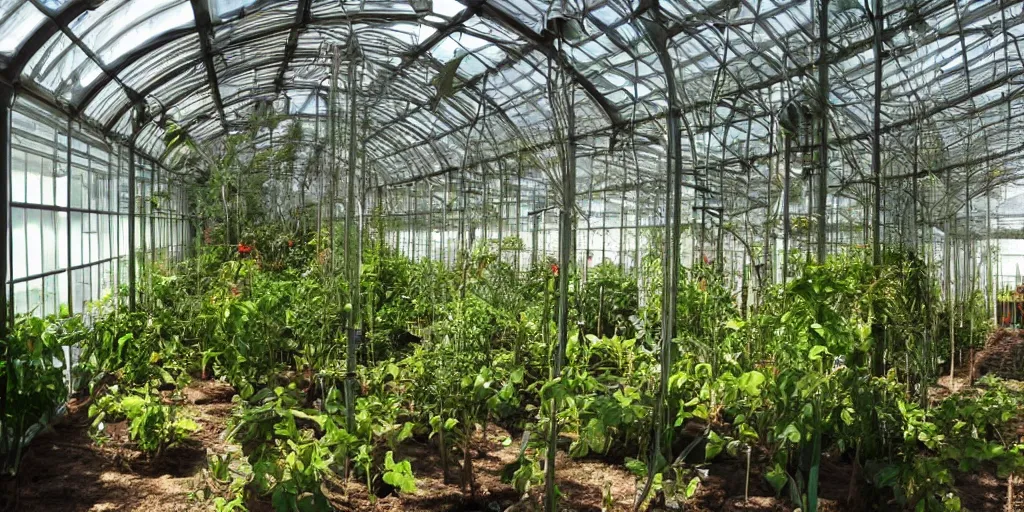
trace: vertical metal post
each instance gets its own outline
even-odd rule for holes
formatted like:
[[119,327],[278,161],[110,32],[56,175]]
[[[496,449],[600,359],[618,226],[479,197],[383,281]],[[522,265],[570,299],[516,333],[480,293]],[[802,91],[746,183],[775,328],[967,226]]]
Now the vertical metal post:
[[531,245],[531,253],[530,266],[532,267],[537,265],[539,261],[538,258],[539,234],[541,227],[540,220],[543,212],[533,216],[532,238]]
[[497,215],[498,227],[498,247],[497,251],[498,255],[498,262],[502,261],[503,249],[504,228],[505,206],[504,198],[506,193],[504,167],[503,160],[498,160],[499,176],[498,185],[499,183]]
[[790,206],[790,188],[792,160],[792,138],[797,135],[793,133],[784,132],[784,167],[782,199],[783,219],[783,240],[782,263],[782,284],[785,288],[788,279],[790,235],[791,229]]
[[[662,440],[662,426],[666,424],[668,381],[671,365],[671,345],[675,335],[676,301],[679,277],[679,249],[681,241],[681,203],[682,155],[681,134],[679,123],[681,114],[676,93],[674,69],[671,56],[667,50],[666,41],[662,40],[657,50],[662,67],[666,74],[669,113],[667,121],[669,147],[667,153],[668,157],[666,177],[668,184],[666,191],[666,212],[663,291],[660,354],[661,372],[658,399],[655,405],[656,413],[653,449],[651,461],[648,467],[651,477],[658,471],[657,462],[661,454]],[[700,250],[703,251],[703,239]]]
[[426,184],[428,199],[427,223],[425,227],[426,237],[426,258],[429,260],[433,259],[433,206],[434,202],[433,189],[432,184],[428,183]]
[[[620,205],[619,243],[618,260],[620,269],[624,270],[626,269],[625,260],[626,255],[625,246],[626,218],[626,211],[625,207],[626,199],[626,179],[628,172],[625,165],[623,165],[624,179],[621,190]],[[625,157],[622,162],[625,163]]]
[[347,184],[346,219],[345,260],[347,268],[349,299],[351,310],[348,316],[348,334],[345,389],[347,424],[350,432],[355,432],[354,407],[354,387],[356,375],[356,360],[357,347],[362,337],[360,310],[360,277],[361,255],[358,249],[361,236],[361,231],[356,219],[357,203],[356,193],[357,141],[357,98],[356,55],[354,51],[349,55],[348,78],[348,90],[350,103],[349,114],[348,180]]
[[[559,141],[561,157],[562,177],[561,189],[562,194],[559,211],[559,257],[557,327],[558,331],[555,351],[551,371],[551,379],[560,377],[568,339],[568,303],[569,285],[574,257],[574,247],[576,239],[575,221],[576,147],[574,105],[574,92],[570,83],[563,83],[559,86],[569,91],[557,90],[553,87],[550,92],[553,100],[556,93],[566,95],[564,139]],[[552,400],[550,411],[550,427],[547,451],[545,505],[546,512],[554,512],[557,508],[557,499],[555,487],[555,464],[558,430],[557,413],[560,403],[556,398]],[[559,139],[563,135],[555,113],[556,135]]]
[[[128,241],[129,261],[128,265],[129,295],[129,311],[134,312],[137,308],[137,276],[136,261],[137,257],[136,250],[136,189],[137,161],[135,143],[139,131],[138,116],[133,113],[133,135],[129,140],[129,173],[128,180],[129,200],[128,223]],[[70,172],[69,174],[69,185],[70,183]],[[68,164],[70,170],[70,160]]]
[[[10,237],[12,232],[10,224],[10,190],[11,162],[11,113],[13,106],[14,91],[4,83],[0,83],[0,188],[3,192],[0,207],[0,222],[5,228],[5,233],[0,244],[0,252],[3,256],[0,265],[0,274],[6,282],[8,278],[10,255]],[[9,314],[8,293],[4,292],[0,298],[0,339],[6,340],[12,318]],[[1,413],[6,405],[6,379],[3,379],[3,385],[4,393],[0,393],[0,397],[3,401],[3,405],[0,409]]]
[[[150,246],[147,242],[151,234],[147,230],[147,222],[149,215],[145,205],[145,199],[151,194],[152,188],[152,172],[148,172],[146,178],[141,184],[141,191],[139,195],[135,200],[134,204],[142,218],[140,223],[141,229],[141,269],[145,280],[150,269],[148,265],[151,261],[146,261],[150,251]],[[139,297],[144,307],[146,302],[146,296],[143,291]],[[145,158],[140,156],[140,162],[145,164]],[[151,170],[144,167],[143,170]],[[147,183],[149,186],[147,194]]]
[[641,178],[639,166],[636,160],[636,148],[634,144],[632,148],[634,157],[635,183],[635,200],[634,205],[635,209],[634,218],[634,273],[640,277],[640,264],[641,260],[640,251],[641,227]]
[[[81,245],[77,248],[72,245],[72,212],[68,210],[67,217],[66,243],[69,250],[66,259],[68,281],[67,285],[68,299],[68,312],[74,315],[74,272],[72,269],[73,265],[72,252],[76,250],[81,254]],[[66,160],[68,184],[66,195],[66,205],[70,208],[72,204],[71,200],[73,187],[72,142],[72,119],[69,117],[67,121],[67,128],[65,136],[66,140]],[[82,229],[82,221],[79,225],[80,232]],[[82,263],[86,259],[82,255]],[[84,223],[85,218],[83,214],[82,219]],[[85,205],[87,209],[89,205]]]
[[481,239],[486,247],[489,234],[487,213],[489,205],[488,182],[489,178],[488,173],[488,167],[485,163],[481,165],[482,187],[481,214]]
[[331,83],[329,95],[328,114],[328,133],[330,148],[330,163],[329,167],[330,177],[330,183],[328,221],[330,262],[328,268],[330,273],[333,277],[335,266],[336,255],[335,242],[335,219],[337,199],[338,165],[337,148],[338,144],[337,129],[338,120],[336,100],[337,96],[337,76],[340,71],[340,49],[335,45],[332,49],[332,64]]
[[819,11],[819,42],[818,87],[820,124],[819,171],[817,189],[817,260],[819,264],[823,264],[827,255],[827,228],[828,169],[829,101],[829,69],[828,64],[829,14],[829,0],[821,0]]
[[[882,54],[882,36],[884,16],[882,0],[874,0],[874,76],[872,133],[871,144],[871,162],[873,181],[874,203],[872,229],[872,262],[876,269],[882,264],[881,229],[882,188],[881,177],[881,104],[883,71]],[[875,345],[872,358],[872,371],[875,376],[881,376],[884,370],[885,327],[876,316],[871,327],[873,340]]]
[[[10,239],[12,231],[10,223],[11,175],[11,111],[13,107],[14,91],[4,83],[0,82],[0,188],[2,188],[2,204],[0,204],[0,223],[5,227],[5,233],[0,244],[0,252],[3,256],[0,265],[0,274],[3,278],[6,286],[8,281],[9,264],[11,260]],[[6,341],[8,337],[9,327],[13,321],[13,316],[8,299],[12,288],[5,288],[4,293],[0,294],[0,339]],[[8,394],[8,378],[2,378],[0,382],[0,430],[6,437],[7,427],[3,420],[7,416]],[[5,360],[4,364],[10,364],[10,360]]]
[[[517,175],[515,212],[516,232],[515,236],[522,242],[521,238],[522,194],[522,171],[521,156],[517,155]],[[517,251],[515,259],[515,268],[517,272],[520,270],[521,258],[521,253]]]
[[129,174],[128,178],[129,200],[128,223],[128,259],[129,303],[129,311],[136,311],[136,217],[135,197],[136,193],[136,158],[134,141],[131,141],[129,147]]
[[443,263],[448,264],[448,258],[447,236],[448,220],[449,195],[451,187],[451,171],[445,173],[445,186],[443,195],[442,216],[442,225],[440,235],[440,258]]

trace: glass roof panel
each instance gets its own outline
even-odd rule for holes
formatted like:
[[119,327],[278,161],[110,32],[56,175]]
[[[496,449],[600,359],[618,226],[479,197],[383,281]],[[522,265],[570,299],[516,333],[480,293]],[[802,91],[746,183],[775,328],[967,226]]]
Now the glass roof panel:
[[210,0],[210,12],[214,20],[226,20],[237,16],[243,10],[253,5],[257,0]]
[[83,50],[63,34],[59,34],[46,46],[53,51],[53,59],[42,58],[43,54],[39,53],[29,63],[22,75],[23,79],[27,78],[66,103],[70,103],[73,96],[92,83],[103,73],[99,65],[89,58]]
[[[28,64],[7,81],[18,81],[119,135],[130,127],[129,98],[138,91],[154,120],[164,111],[212,139],[243,128],[255,105],[270,102],[280,111],[305,116],[326,113],[332,44],[345,49],[355,40],[360,50],[358,101],[368,113],[368,150],[396,168],[387,170],[403,177],[453,164],[446,155],[472,154],[471,160],[493,158],[502,152],[501,141],[520,137],[550,153],[554,126],[546,77],[557,47],[576,96],[577,130],[591,132],[581,153],[588,159],[613,139],[622,148],[634,146],[650,159],[639,166],[656,173],[663,153],[667,82],[634,0],[565,1],[567,12],[549,12],[551,2],[540,0],[489,0],[481,5],[455,0],[433,0],[430,13],[418,13],[407,0],[312,0],[310,17],[304,19],[296,9],[300,2],[279,0],[207,0],[213,25],[212,70],[207,68],[190,0],[107,0],[94,6],[57,0],[0,1],[0,69],[15,58]],[[733,184],[744,184],[752,164],[766,181],[774,117],[791,101],[813,103],[819,45],[811,1],[701,2],[661,2],[679,95],[700,151],[692,165],[721,168]],[[1016,41],[1024,35],[1024,7],[1018,2],[960,2],[922,0],[909,9],[901,2],[888,7],[882,114],[888,144],[906,145],[907,133],[926,119],[929,133],[945,145],[947,165],[961,166],[993,152],[978,141],[1010,147],[986,162],[999,163],[1024,153],[1024,122],[1018,118],[1019,76],[1024,68]],[[872,115],[873,64],[872,29],[859,5],[834,2],[830,30],[830,106],[836,144],[834,177],[855,181],[863,178],[863,155]],[[580,29],[561,43],[543,28],[552,15],[578,21]],[[462,56],[451,96],[440,99],[436,81],[447,63]],[[36,33],[49,38],[38,48],[23,49],[23,41]],[[345,105],[351,87],[343,71],[338,102]],[[906,165],[906,154],[900,155],[892,166]],[[753,190],[750,197],[765,197],[764,191]],[[114,80],[100,68],[111,68]]]
[[115,81],[109,81],[90,103],[89,103],[84,111],[86,116],[104,126],[109,123],[121,108],[129,103],[129,99],[123,88]]
[[127,86],[137,91],[145,91],[157,80],[171,74],[176,70],[199,61],[201,57],[200,43],[198,34],[191,33],[167,43],[161,47],[147,54],[130,65],[118,74],[118,78]]
[[315,19],[322,20],[346,18],[355,14],[414,14],[413,9],[407,1],[397,0],[363,0],[354,5],[356,3],[338,2],[331,0],[318,0],[313,3],[312,14]]
[[87,10],[69,25],[72,32],[106,64],[112,63],[129,51],[171,30],[194,26],[195,22],[190,2],[186,0],[155,0],[144,2],[128,0],[108,0],[95,10]]
[[253,13],[248,13],[239,19],[213,27],[215,37],[214,46],[221,49],[233,41],[254,38],[290,28],[294,20],[298,3],[293,1],[287,2],[276,2],[266,6]]
[[0,3],[0,61],[5,61],[18,52],[27,37],[35,31],[46,19],[45,15],[37,9],[31,2],[25,1],[20,3],[14,0],[6,0]]

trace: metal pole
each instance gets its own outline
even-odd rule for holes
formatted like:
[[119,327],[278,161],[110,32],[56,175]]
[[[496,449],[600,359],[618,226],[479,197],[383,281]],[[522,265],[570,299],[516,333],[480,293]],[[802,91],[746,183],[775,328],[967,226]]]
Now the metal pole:
[[[516,203],[515,212],[516,232],[515,236],[521,242],[521,225],[522,203],[522,170],[521,157],[517,157],[516,184]],[[521,260],[521,252],[517,251],[515,258],[515,268],[517,272],[520,270]]]
[[790,187],[792,159],[792,138],[797,134],[784,132],[784,167],[782,199],[783,233],[782,272],[782,284],[785,288],[788,279],[790,236],[791,227],[790,210]]
[[332,69],[328,108],[328,135],[330,147],[330,163],[329,167],[330,177],[330,183],[328,219],[329,259],[328,270],[333,279],[336,258],[335,241],[335,213],[337,200],[338,162],[337,148],[338,142],[337,131],[338,118],[337,107],[337,76],[340,71],[340,49],[336,45],[332,49]]
[[[663,286],[661,347],[660,351],[661,373],[658,401],[655,408],[659,410],[655,425],[663,425],[668,391],[668,376],[671,366],[671,344],[676,332],[675,323],[680,261],[679,252],[681,241],[681,214],[682,150],[679,118],[682,114],[676,94],[676,87],[672,59],[666,48],[660,50],[660,59],[667,78],[667,91],[669,98],[669,114],[667,121],[669,135],[668,162],[666,177],[669,186],[666,192],[666,213],[672,215],[666,219],[665,234],[666,247],[663,266],[666,274]],[[660,454],[662,430],[658,427],[655,431],[654,458]],[[651,476],[657,471],[652,465]],[[703,239],[701,248],[703,252]]]
[[[658,464],[662,454],[662,435],[668,410],[666,406],[668,390],[668,378],[671,366],[671,345],[675,335],[675,320],[679,273],[679,251],[681,231],[681,197],[680,190],[682,178],[681,135],[679,124],[681,114],[676,93],[675,75],[671,56],[667,49],[667,36],[662,25],[657,23],[646,23],[666,78],[668,101],[668,114],[667,118],[668,140],[666,174],[666,220],[664,229],[663,284],[661,335],[659,352],[660,372],[658,395],[655,405],[652,448],[648,465],[648,478],[639,500],[644,499],[650,490],[654,475],[661,469]],[[660,13],[656,9],[655,16],[659,17]],[[670,438],[665,445],[671,446]],[[672,460],[670,455],[664,460]]]
[[[562,83],[562,87],[569,89],[566,95],[566,116],[565,137],[562,155],[562,195],[559,213],[559,253],[557,341],[550,377],[554,380],[560,376],[568,339],[568,296],[575,241],[576,142],[575,138],[574,93],[569,83]],[[554,512],[557,507],[557,498],[555,488],[555,458],[557,450],[558,423],[557,416],[559,405],[557,398],[552,401],[550,412],[550,430],[547,450],[545,508],[546,512]],[[555,116],[556,130],[559,130],[556,111]],[[551,96],[555,95],[554,88]]]
[[357,120],[356,67],[357,63],[355,54],[351,52],[349,56],[348,77],[348,92],[350,97],[349,122],[348,173],[346,213],[345,261],[347,265],[349,300],[351,311],[348,316],[348,333],[345,390],[347,422],[350,433],[355,431],[354,408],[354,387],[356,375],[356,352],[362,336],[360,325],[360,278],[361,256],[358,250],[361,233],[356,217],[357,204],[356,191],[357,141]]
[[448,217],[449,195],[451,187],[451,172],[445,174],[445,186],[443,195],[442,214],[442,225],[440,235],[440,259],[446,266],[448,263],[448,256],[447,237]]
[[[69,249],[65,263],[67,264],[68,284],[67,282],[68,301],[67,305],[69,314],[74,314],[74,274],[72,260],[72,252],[77,250],[81,253],[81,245],[76,248],[72,245],[71,212],[68,212],[67,217],[66,244]],[[71,195],[73,184],[72,176],[73,172],[72,159],[72,120],[69,116],[67,124],[66,139],[66,157],[68,188],[65,199],[68,206],[72,206]],[[78,228],[81,230],[85,219],[84,214]],[[85,262],[84,254],[80,261]],[[84,206],[88,208],[89,204]]]
[[[9,246],[9,241],[12,231],[10,223],[10,211],[11,141],[12,130],[11,125],[14,91],[4,83],[0,82],[0,187],[3,191],[0,209],[0,222],[5,228],[5,233],[0,244],[0,251],[3,255],[0,265],[0,275],[6,280],[8,272],[9,264],[12,253]],[[0,338],[6,342],[13,317],[10,313],[8,299],[11,290],[7,289],[0,299]],[[0,432],[7,433],[7,425],[3,420],[7,416],[8,394],[8,384],[9,378],[0,379]],[[10,364],[9,353],[5,359],[5,364]]]
[[828,177],[828,147],[829,123],[828,119],[829,107],[829,70],[827,56],[829,32],[829,0],[821,0],[819,12],[819,45],[818,84],[820,126],[819,169],[817,192],[817,216],[818,220],[817,233],[817,260],[819,264],[824,264],[827,254],[827,234],[826,223],[827,219]]
[[[872,246],[872,262],[876,269],[882,264],[881,241],[881,213],[882,199],[881,170],[881,114],[882,76],[882,35],[884,15],[882,8],[882,0],[874,0],[874,63],[873,126],[871,144],[871,160],[874,195],[873,221]],[[875,345],[872,361],[872,368],[874,376],[880,376],[884,369],[884,346],[885,330],[877,316],[872,323],[872,335]]]
[[[0,187],[3,191],[0,207],[0,223],[5,227],[6,233],[2,238],[0,250],[3,256],[0,266],[0,276],[7,277],[9,259],[11,255],[9,240],[12,232],[10,224],[10,188],[11,164],[11,142],[12,130],[11,125],[14,91],[4,83],[0,82]],[[0,339],[7,339],[10,324],[13,319],[9,314],[8,293],[2,293],[0,299]],[[6,378],[2,384],[5,392],[0,395],[4,403],[0,410],[5,409],[6,403]],[[0,415],[0,421],[4,416]]]
[[135,139],[134,137],[129,140],[129,173],[128,180],[129,200],[128,223],[128,257],[129,311],[135,312],[136,308],[137,273],[136,272],[136,222],[137,218],[136,209],[136,165]]

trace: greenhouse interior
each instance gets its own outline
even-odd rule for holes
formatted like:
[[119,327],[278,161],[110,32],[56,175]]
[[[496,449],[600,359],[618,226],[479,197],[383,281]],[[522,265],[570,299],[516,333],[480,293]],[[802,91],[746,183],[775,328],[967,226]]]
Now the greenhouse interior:
[[0,307],[0,511],[796,511],[1024,511],[1024,124],[1024,1],[989,0],[0,0],[0,176],[5,288]]

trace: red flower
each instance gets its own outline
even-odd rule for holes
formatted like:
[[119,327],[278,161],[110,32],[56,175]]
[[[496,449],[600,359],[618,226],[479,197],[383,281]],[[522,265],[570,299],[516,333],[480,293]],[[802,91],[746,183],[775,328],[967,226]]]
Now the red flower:
[[559,268],[558,264],[552,264],[551,267],[551,271],[554,276],[558,276],[559,274]]
[[289,239],[287,243],[287,244],[289,248],[294,247],[294,243],[293,240]]
[[238,252],[241,254],[248,254],[252,251],[252,247],[247,245],[243,243],[239,243],[238,246]]

